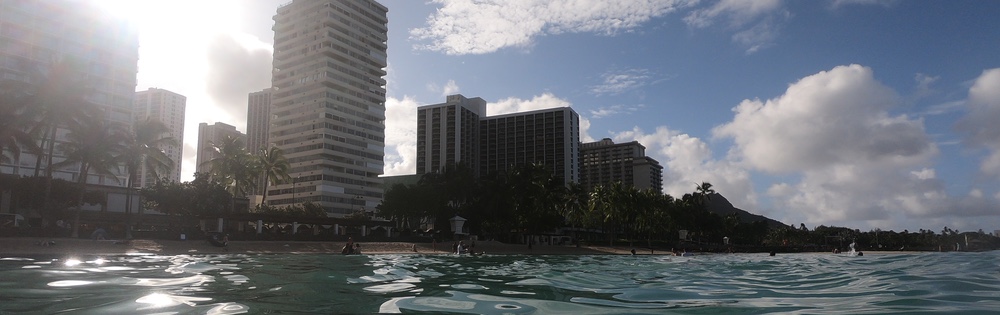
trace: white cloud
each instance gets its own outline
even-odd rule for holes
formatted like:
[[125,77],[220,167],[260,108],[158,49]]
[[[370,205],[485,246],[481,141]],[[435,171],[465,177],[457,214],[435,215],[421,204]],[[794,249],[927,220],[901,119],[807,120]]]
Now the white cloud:
[[529,100],[525,100],[514,97],[510,97],[494,102],[487,103],[487,115],[490,116],[537,110],[564,107],[571,107],[571,102],[557,97],[550,93],[544,93],[541,95],[536,96]]
[[633,130],[612,133],[616,144],[635,140],[646,147],[646,154],[660,162],[663,167],[664,193],[679,197],[695,191],[695,186],[705,181],[711,183],[716,191],[723,195],[736,206],[748,210],[754,210],[757,205],[757,197],[750,180],[750,175],[744,168],[725,160],[715,160],[707,144],[698,138],[661,126],[652,133],[646,133],[636,126]]
[[896,4],[899,0],[834,0],[830,7],[834,8],[838,8],[849,5],[879,5],[885,7],[890,7]]
[[861,161],[872,164],[894,164],[924,160],[936,150],[928,140],[921,121],[909,119],[905,116],[889,117],[887,110],[898,103],[894,92],[875,80],[870,69],[857,65],[839,67],[804,78],[790,86],[784,95],[764,102],[757,100],[745,100],[734,109],[734,120],[712,130],[717,137],[732,138],[736,144],[735,150],[753,167],[773,173],[794,172],[841,164],[851,164]]
[[919,114],[920,116],[924,116],[939,115],[949,113],[964,108],[965,104],[965,100],[960,100],[958,101],[951,101],[939,104],[929,106],[927,109]]
[[692,28],[705,28],[714,24],[718,20],[728,20],[726,28],[735,32],[732,36],[732,41],[745,48],[746,54],[752,54],[773,44],[780,32],[781,26],[792,15],[786,10],[782,9],[782,4],[780,0],[722,0],[709,7],[692,11],[683,19]]
[[454,80],[449,80],[445,85],[442,92],[442,96],[446,96],[455,94],[459,93],[460,89],[459,87]]
[[936,170],[932,169],[925,168],[918,171],[914,171],[910,173],[917,179],[922,180],[924,180],[932,179],[936,178]]
[[620,114],[627,113],[632,113],[636,112],[645,106],[642,104],[632,106],[628,106],[620,104],[610,106],[602,107],[595,110],[590,110],[591,117],[597,119]]
[[593,33],[609,35],[630,31],[649,20],[675,11],[696,1],[687,0],[606,1],[599,0],[432,0],[441,6],[427,21],[427,27],[410,30],[411,38],[431,43],[418,45],[419,48],[442,52],[455,55],[491,53],[507,47],[530,47],[536,37],[549,34],[572,33]]
[[901,218],[938,217],[953,215],[960,211],[976,212],[971,209],[957,209],[960,203],[947,197],[942,180],[935,178],[933,170],[926,167],[939,152],[925,132],[922,121],[904,116],[890,116],[888,111],[899,103],[897,94],[874,79],[871,69],[857,65],[842,66],[806,77],[790,85],[782,96],[765,101],[747,99],[734,109],[735,115],[732,121],[712,130],[715,137],[733,139],[734,145],[730,154],[748,167],[767,172],[800,176],[798,183],[783,183],[769,189],[775,209],[787,209],[783,217],[775,218],[787,222],[805,222],[809,224],[835,224],[843,222],[866,221],[883,224],[891,224]]
[[982,148],[988,150],[988,155],[981,163],[980,168],[983,173],[992,176],[1000,176],[1000,128],[995,127],[1000,120],[1000,68],[987,69],[977,78],[970,89],[967,103],[968,109],[968,114],[960,120],[957,126],[958,130],[965,135],[965,145],[974,148]]
[[921,73],[916,73],[914,80],[916,81],[915,96],[918,98],[927,96],[933,93],[934,91],[931,87],[931,85],[941,78],[938,76],[932,76]]
[[738,44],[746,48],[745,52],[748,54],[752,54],[771,45],[778,37],[780,26],[772,19],[766,19],[750,28],[737,32],[732,36],[732,40]]
[[590,92],[598,96],[603,95],[616,95],[648,85],[652,75],[650,71],[645,69],[629,69],[620,71],[611,71],[607,72],[602,75],[602,83],[591,87]]
[[417,111],[418,102],[409,96],[404,96],[403,100],[387,96],[386,103],[386,143],[384,163],[384,175],[393,175],[414,174],[416,170],[416,122],[414,118]]
[[781,7],[781,0],[723,0],[715,3],[712,7],[691,11],[683,20],[690,26],[698,28],[703,28],[712,25],[716,19],[724,17],[730,19],[730,24],[734,27],[739,27],[760,16],[773,12]]
[[231,119],[223,122],[237,126],[241,130],[245,131],[248,93],[261,90],[271,86],[272,60],[272,50],[271,46],[247,35],[239,34],[220,34],[213,39],[206,49],[206,58],[208,66],[205,77],[205,90],[215,103],[215,107],[225,112]]

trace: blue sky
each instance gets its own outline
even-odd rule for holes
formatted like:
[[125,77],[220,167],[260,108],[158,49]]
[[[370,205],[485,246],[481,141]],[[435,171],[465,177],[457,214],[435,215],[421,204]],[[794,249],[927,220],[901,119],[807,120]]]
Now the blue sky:
[[[584,139],[612,138],[617,142],[639,140],[664,167],[665,192],[677,196],[692,191],[697,183],[707,181],[738,207],[791,224],[846,226],[861,229],[941,229],[945,226],[963,231],[1000,229],[1000,126],[1000,38],[1000,1],[762,1],[440,0],[430,1],[382,0],[389,9],[389,45],[386,174],[414,173],[416,106],[443,102],[448,93],[486,99],[491,114],[571,105],[585,121]],[[193,170],[192,123],[222,121],[244,129],[246,94],[269,86],[271,16],[280,0],[224,2],[239,9],[224,11],[226,24],[207,14],[197,44],[187,43],[186,51],[160,57],[168,42],[161,39],[174,30],[148,21],[141,39],[139,89],[156,85],[189,96],[184,171]],[[183,75],[174,67],[156,66],[187,52],[202,66]],[[150,3],[145,12],[164,12]]]

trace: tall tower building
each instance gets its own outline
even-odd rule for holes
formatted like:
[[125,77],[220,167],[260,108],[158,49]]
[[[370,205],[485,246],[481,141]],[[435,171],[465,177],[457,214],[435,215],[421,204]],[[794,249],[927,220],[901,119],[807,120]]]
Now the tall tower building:
[[534,163],[542,164],[552,171],[554,177],[564,184],[579,181],[579,161],[580,123],[578,114],[569,107],[562,107],[487,117],[480,121],[480,132],[482,143],[480,149],[480,175],[498,171],[507,171],[512,167]]
[[212,125],[205,123],[199,123],[196,162],[196,173],[206,173],[211,171],[211,167],[205,163],[218,157],[217,153],[211,151],[212,144],[220,143],[228,137],[234,137],[239,138],[245,145],[246,141],[246,136],[237,130],[235,126],[229,125],[221,122],[217,122]]
[[167,90],[155,88],[150,88],[146,91],[135,92],[134,109],[134,121],[144,121],[147,117],[162,123],[167,127],[168,131],[166,135],[175,140],[175,144],[161,146],[160,149],[164,151],[173,163],[172,169],[167,173],[157,169],[155,175],[152,170],[147,170],[143,163],[137,187],[147,187],[155,183],[158,178],[166,178],[171,181],[180,182],[183,151],[183,142],[186,102],[186,97]]
[[518,166],[535,163],[540,164],[552,171],[554,177],[564,184],[579,181],[580,123],[578,114],[569,107],[554,108],[485,117],[487,102],[480,98],[467,98],[461,95],[449,95],[444,103],[418,107],[417,128],[417,174],[441,172],[446,165],[461,163],[469,167],[479,176],[497,172],[504,172]]
[[[135,91],[138,55],[138,37],[136,29],[124,20],[114,19],[88,1],[51,0],[45,1],[0,0],[0,79],[25,81],[30,84],[43,84],[48,76],[66,80],[66,75],[49,72],[55,64],[70,61],[74,64],[83,65],[78,69],[90,87],[81,97],[97,106],[107,121],[127,125],[131,124],[133,101]],[[36,174],[36,156],[23,151],[19,160],[8,164],[0,164],[0,172],[29,176]],[[111,178],[92,173],[88,178],[89,184],[124,185],[124,173]],[[53,170],[53,177],[74,181],[79,174],[79,166],[70,166]],[[56,142],[65,141],[66,130],[59,129]],[[57,151],[53,159],[57,163],[64,159]]]
[[581,144],[581,185],[589,191],[598,186],[606,185],[617,182],[640,189],[653,189],[657,191],[662,191],[662,166],[655,160],[645,155],[645,147],[637,141],[616,144],[610,139],[606,138],[599,141]]
[[272,89],[268,88],[257,92],[253,92],[248,95],[247,124],[246,130],[247,140],[247,149],[251,154],[255,154],[261,149],[269,147],[268,137],[270,122],[270,109]]
[[445,103],[418,107],[417,154],[416,174],[440,172],[447,165],[464,164],[474,171],[479,172],[479,150],[480,136],[479,121],[486,113],[486,101],[478,97],[470,99],[460,95],[448,95]]
[[329,216],[341,217],[366,208],[371,211],[383,198],[382,180],[378,176],[383,173],[385,137],[385,75],[387,43],[387,8],[373,0],[295,0],[279,7],[274,18],[274,39],[270,141],[283,150],[291,165],[290,174],[295,183],[270,186],[269,204],[281,206],[308,201],[322,206]]
[[[270,88],[257,92],[253,92],[248,95],[247,124],[247,150],[252,154],[257,154],[262,149],[267,149],[270,145],[268,140],[269,136],[271,95],[273,90]],[[256,181],[255,189],[250,194],[257,195],[261,195],[266,185],[266,177],[262,174]]]

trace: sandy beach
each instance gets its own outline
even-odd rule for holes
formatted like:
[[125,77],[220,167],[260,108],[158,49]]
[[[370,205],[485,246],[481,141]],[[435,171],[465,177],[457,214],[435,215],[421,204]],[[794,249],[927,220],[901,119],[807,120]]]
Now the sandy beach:
[[[138,254],[174,255],[193,254],[333,254],[340,254],[345,243],[338,242],[254,241],[231,241],[228,248],[216,247],[205,241],[157,240],[138,239],[127,242],[116,240],[99,240],[64,238],[45,238],[11,237],[0,239],[0,257],[8,257],[20,255],[115,255]],[[557,245],[536,245],[529,249],[526,245],[510,244],[488,241],[476,242],[476,251],[491,254],[582,255],[595,254],[630,254],[628,246],[616,247]],[[426,243],[390,242],[358,242],[364,254],[446,254],[451,252],[451,243],[430,244]],[[648,249],[644,252],[638,249],[636,254],[649,254]],[[670,254],[666,251],[655,254]]]

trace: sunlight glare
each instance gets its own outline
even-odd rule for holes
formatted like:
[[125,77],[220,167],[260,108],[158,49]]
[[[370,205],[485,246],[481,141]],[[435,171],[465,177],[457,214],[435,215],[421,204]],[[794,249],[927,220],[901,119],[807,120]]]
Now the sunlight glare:
[[154,293],[152,294],[141,297],[136,300],[136,303],[149,304],[149,306],[139,309],[159,308],[181,304],[176,301],[169,295],[161,293]]

